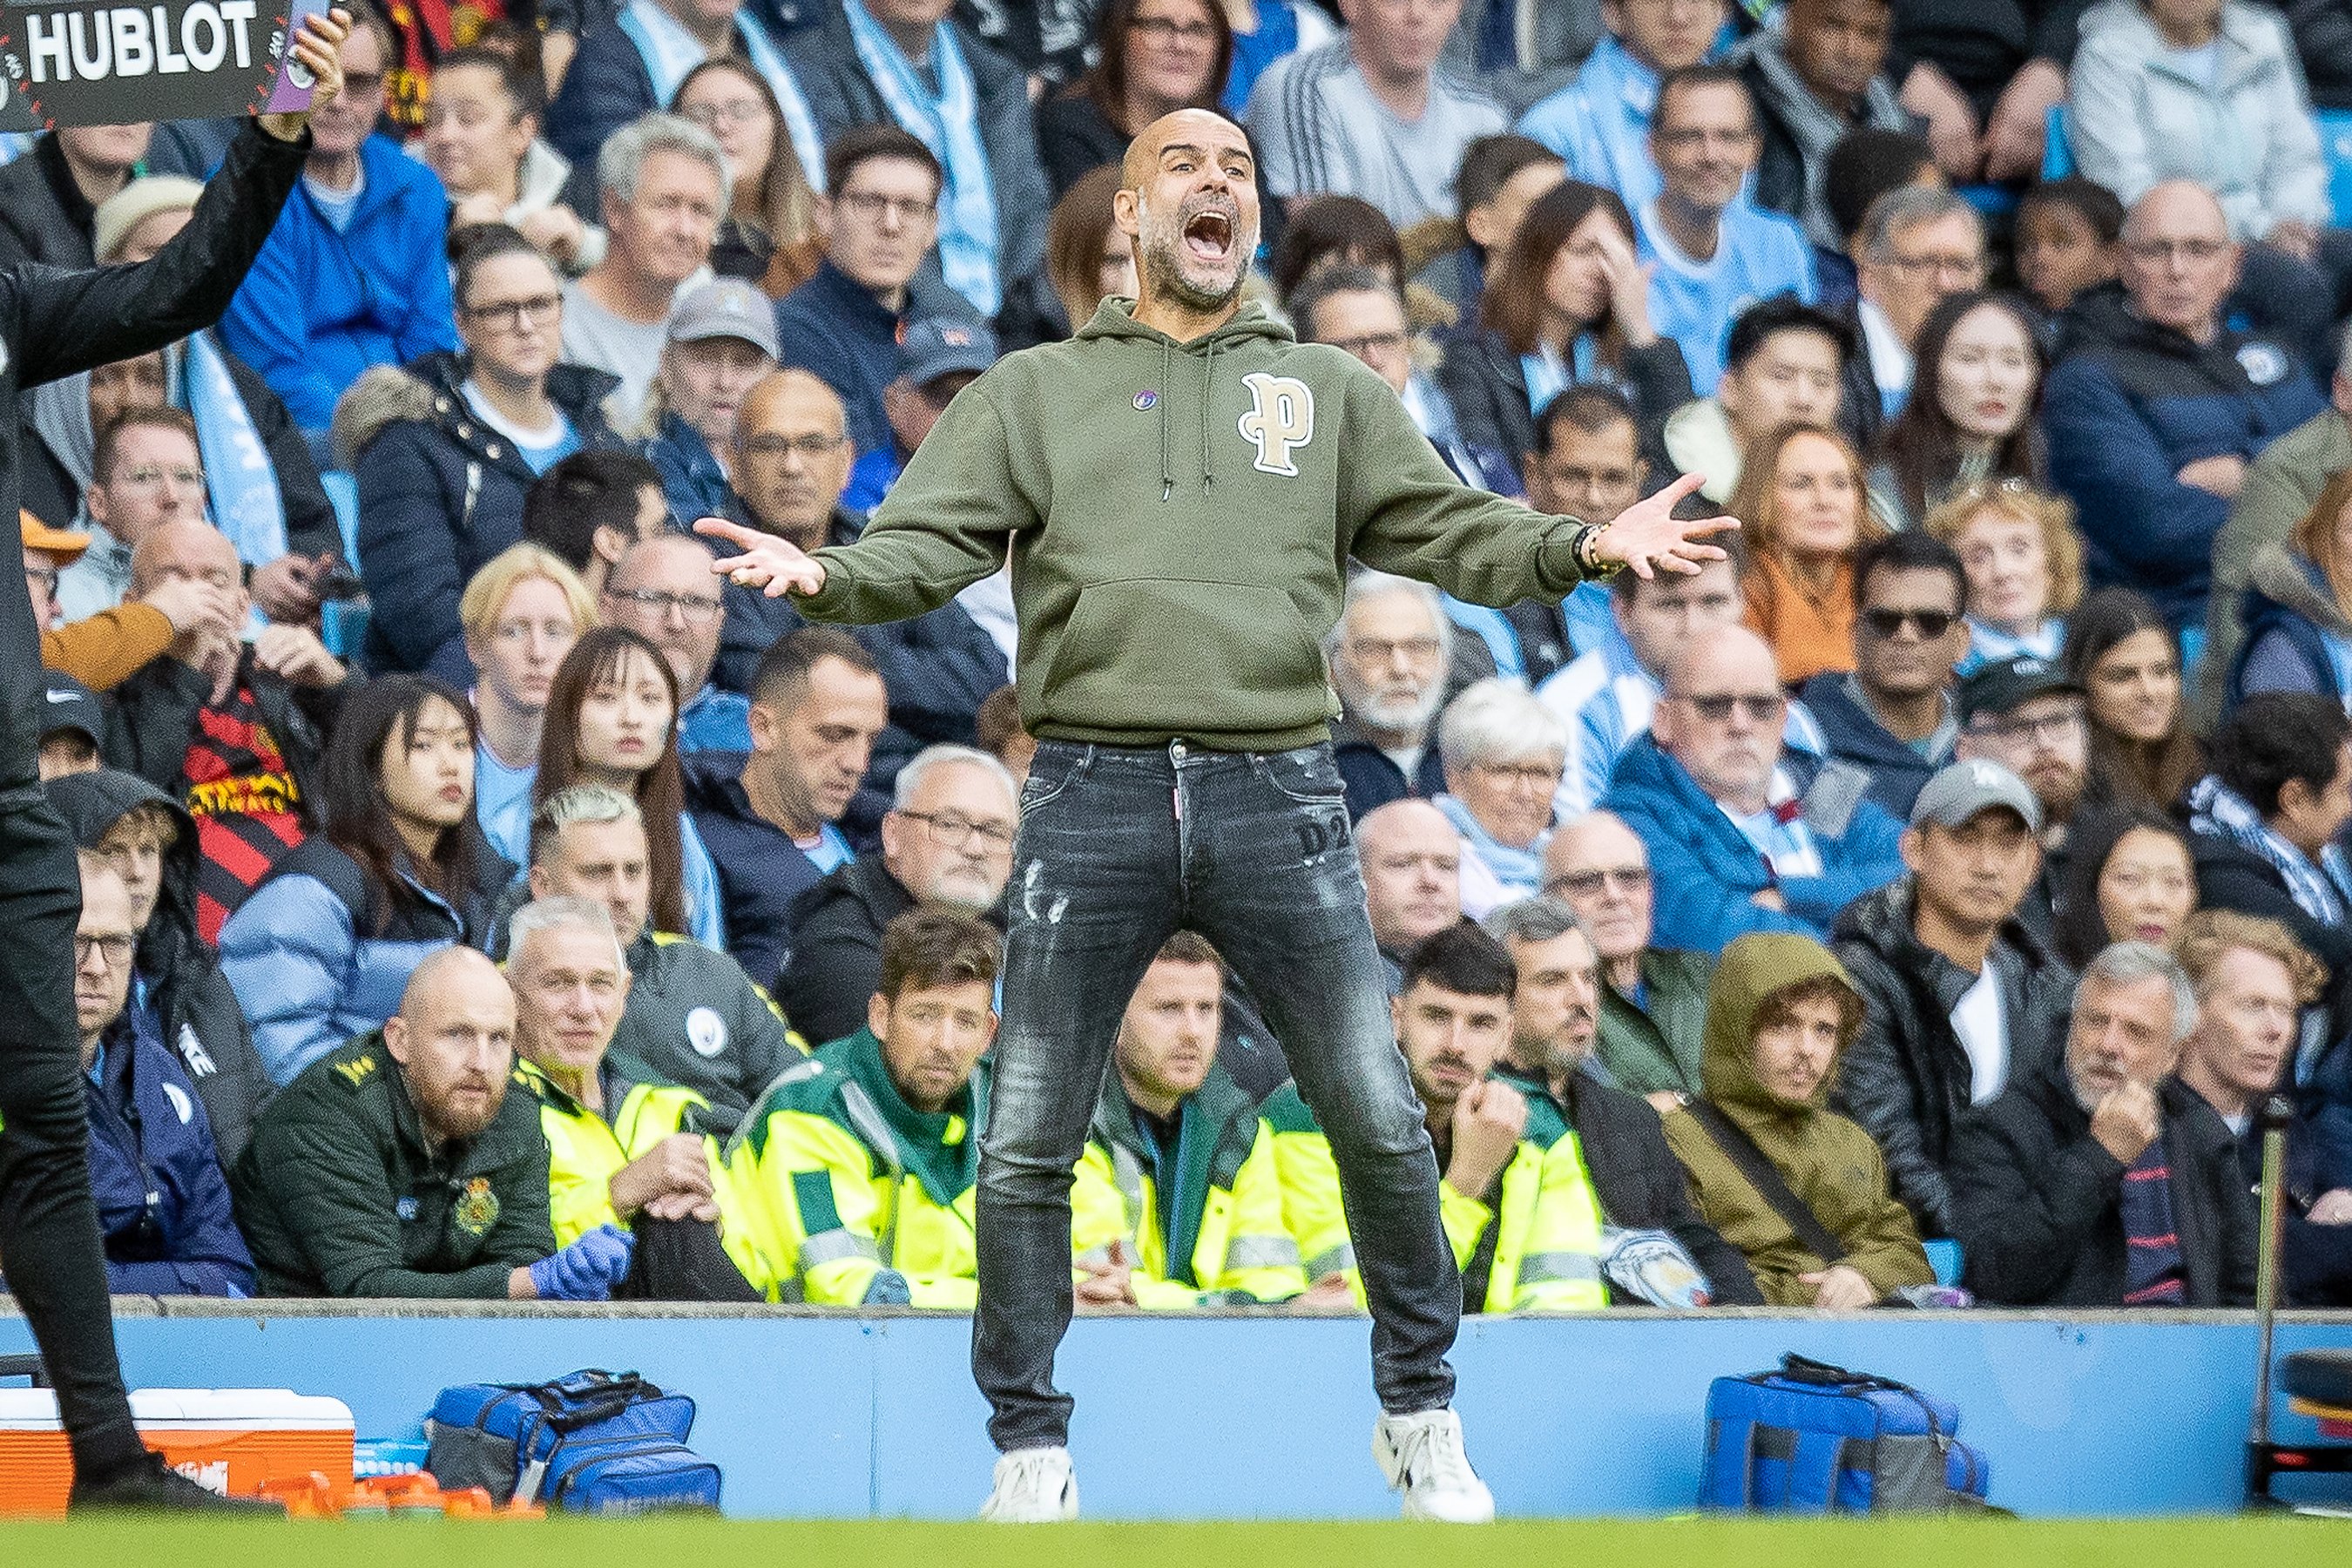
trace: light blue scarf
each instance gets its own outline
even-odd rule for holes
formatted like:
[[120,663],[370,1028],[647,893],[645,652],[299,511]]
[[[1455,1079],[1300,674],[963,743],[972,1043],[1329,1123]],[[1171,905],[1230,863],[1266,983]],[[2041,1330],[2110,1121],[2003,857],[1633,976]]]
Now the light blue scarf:
[[1600,384],[1624,389],[1623,379],[1599,362],[1596,347],[1591,333],[1580,333],[1571,344],[1566,360],[1540,351],[1521,355],[1521,366],[1531,413],[1538,416],[1553,398],[1572,384]]
[[[738,13],[734,22],[751,65],[774,91],[783,113],[786,132],[812,189],[821,191],[825,187],[823,141],[814,119],[789,66],[759,21],[747,9]],[[658,104],[670,104],[683,79],[708,58],[708,50],[673,15],[650,0],[630,0],[617,17],[619,26],[634,43],[652,81]]]
[[239,559],[250,566],[266,565],[288,553],[288,538],[283,499],[271,458],[236,388],[225,356],[205,332],[185,339],[177,356],[179,401],[194,420],[215,523],[236,546]]
[[843,0],[859,60],[898,125],[921,140],[947,171],[939,247],[945,282],[985,317],[993,318],[1001,307],[1001,286],[996,268],[999,226],[988,155],[979,132],[977,89],[952,27],[943,21],[935,27],[930,59],[941,85],[934,94],[893,39],[856,0]]

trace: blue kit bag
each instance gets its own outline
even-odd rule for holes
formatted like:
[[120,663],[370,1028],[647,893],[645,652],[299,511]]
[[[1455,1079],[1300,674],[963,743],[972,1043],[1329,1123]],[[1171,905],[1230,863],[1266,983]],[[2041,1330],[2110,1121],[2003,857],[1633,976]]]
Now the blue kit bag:
[[634,1373],[583,1370],[543,1384],[466,1384],[443,1390],[425,1425],[430,1447],[426,1467],[445,1490],[481,1486],[498,1501],[542,1502],[552,1510],[602,1514],[625,1514],[683,1509],[717,1510],[722,1482],[719,1468],[686,1447],[696,1412],[692,1399],[666,1392]]
[[1699,1500],[1702,1508],[1809,1514],[1954,1510],[1983,1507],[1990,1478],[1982,1454],[1957,1439],[1960,1414],[1953,1405],[1894,1381],[1789,1354],[1779,1371],[1714,1380],[1706,1401],[1707,1438]]

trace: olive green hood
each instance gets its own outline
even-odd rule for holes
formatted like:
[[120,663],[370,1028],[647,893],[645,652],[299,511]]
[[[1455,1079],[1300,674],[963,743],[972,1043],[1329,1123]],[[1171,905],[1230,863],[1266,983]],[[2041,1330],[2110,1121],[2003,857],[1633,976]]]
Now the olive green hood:
[[1807,1104],[1796,1107],[1769,1092],[1756,1079],[1754,1051],[1755,1019],[1763,1003],[1773,994],[1812,980],[1832,979],[1853,992],[1852,977],[1830,951],[1810,937],[1788,933],[1753,933],[1738,938],[1724,952],[1713,978],[1705,1028],[1702,1075],[1706,1097],[1770,1151],[1764,1133],[1768,1127],[1786,1136],[1826,1107],[1843,1054],[1843,1046]]

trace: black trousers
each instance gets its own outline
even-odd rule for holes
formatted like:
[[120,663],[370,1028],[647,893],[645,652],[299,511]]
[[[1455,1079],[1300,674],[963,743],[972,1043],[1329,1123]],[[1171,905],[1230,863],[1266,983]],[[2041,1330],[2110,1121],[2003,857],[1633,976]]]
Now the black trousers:
[[658,1301],[760,1302],[766,1299],[746,1280],[726,1252],[714,1225],[694,1219],[666,1221],[641,1215],[630,1226],[637,1243],[630,1272],[614,1293],[614,1299]]
[[80,908],[75,845],[58,815],[36,790],[19,788],[0,803],[0,1268],[31,1327],[57,1395],[79,1477],[88,1479],[138,1461],[143,1450],[133,1426],[116,1352],[101,1245],[87,1163],[88,1131],[73,992],[73,940]]

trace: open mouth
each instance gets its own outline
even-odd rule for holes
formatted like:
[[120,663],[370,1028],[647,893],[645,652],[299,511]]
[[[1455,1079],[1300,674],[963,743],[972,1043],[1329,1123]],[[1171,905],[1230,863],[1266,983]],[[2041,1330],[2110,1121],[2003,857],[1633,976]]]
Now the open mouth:
[[1196,214],[1185,222],[1182,231],[1183,243],[1191,255],[1202,261],[1222,262],[1230,256],[1234,239],[1234,221],[1230,215],[1211,209]]

